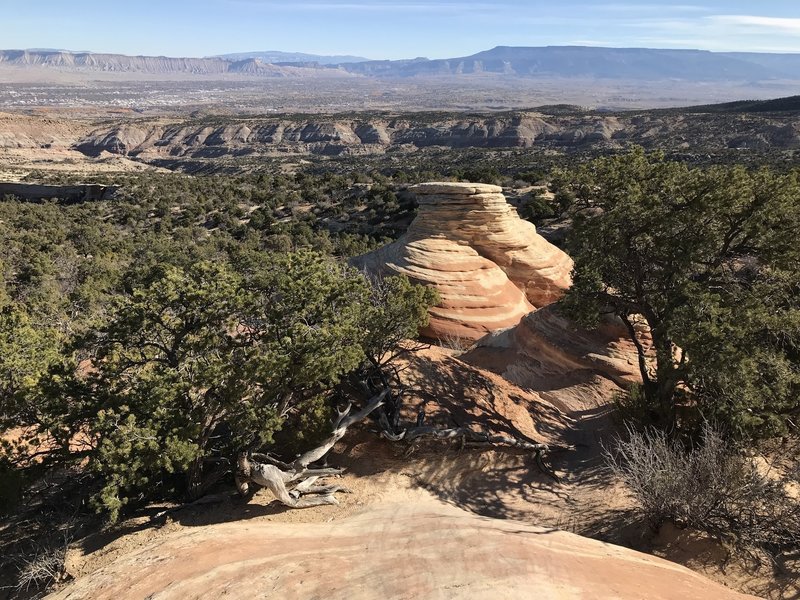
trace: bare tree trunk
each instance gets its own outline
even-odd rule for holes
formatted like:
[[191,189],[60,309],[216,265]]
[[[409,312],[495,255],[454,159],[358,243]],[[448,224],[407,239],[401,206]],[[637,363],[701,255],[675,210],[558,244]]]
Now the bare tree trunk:
[[[339,504],[334,495],[337,492],[347,492],[346,488],[339,486],[318,486],[312,485],[321,477],[340,474],[342,470],[329,468],[309,469],[309,465],[323,458],[345,434],[348,427],[362,420],[383,404],[390,389],[385,389],[371,399],[365,408],[350,416],[351,405],[339,413],[332,434],[319,446],[301,455],[290,466],[265,456],[264,458],[279,464],[251,461],[246,453],[241,453],[237,461],[236,484],[238,492],[244,496],[249,493],[249,483],[254,483],[270,490],[277,500],[290,508],[303,508],[321,505]],[[299,480],[304,480],[290,488],[288,485]],[[305,495],[312,495],[315,497],[302,497]]]

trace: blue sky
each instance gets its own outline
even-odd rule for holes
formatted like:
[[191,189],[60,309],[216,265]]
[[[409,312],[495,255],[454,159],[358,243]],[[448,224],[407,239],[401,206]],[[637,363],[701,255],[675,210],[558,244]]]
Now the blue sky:
[[466,55],[498,45],[594,45],[756,51],[800,52],[800,0],[710,0],[665,2],[612,0],[596,2],[561,0],[456,1],[452,0],[331,0],[0,0],[0,48],[60,48],[91,51],[180,56],[200,56],[231,52],[262,50],[298,51],[325,54],[353,54],[374,58],[449,57]]

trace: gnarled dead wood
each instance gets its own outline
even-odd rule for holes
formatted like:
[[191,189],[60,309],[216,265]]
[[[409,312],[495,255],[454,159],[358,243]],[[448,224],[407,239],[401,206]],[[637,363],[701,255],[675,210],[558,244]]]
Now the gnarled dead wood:
[[381,435],[387,439],[397,442],[402,441],[410,442],[422,438],[429,438],[441,441],[450,441],[460,440],[462,445],[472,447],[488,447],[494,449],[511,449],[532,452],[537,465],[541,471],[559,483],[559,477],[550,469],[546,467],[543,461],[543,454],[558,450],[565,450],[570,448],[560,447],[554,447],[547,444],[536,443],[512,436],[500,435],[477,432],[465,427],[445,428],[445,429],[422,425],[423,417],[418,415],[417,426],[404,429],[398,434],[393,434],[387,431],[382,431]]
[[[301,455],[289,465],[266,455],[254,455],[250,457],[245,453],[240,454],[237,462],[236,483],[237,489],[241,495],[248,495],[250,483],[254,483],[270,490],[277,500],[292,508],[301,508],[338,503],[334,495],[337,492],[349,492],[346,488],[334,485],[326,486],[317,486],[313,485],[319,478],[342,473],[341,469],[325,468],[313,469],[308,466],[323,458],[344,435],[349,427],[365,418],[384,403],[390,390],[386,389],[371,399],[363,409],[351,415],[351,405],[339,412],[331,435],[319,446]],[[264,459],[269,462],[254,461],[256,457]],[[301,480],[297,485],[289,485]],[[314,497],[302,497],[308,495]]]

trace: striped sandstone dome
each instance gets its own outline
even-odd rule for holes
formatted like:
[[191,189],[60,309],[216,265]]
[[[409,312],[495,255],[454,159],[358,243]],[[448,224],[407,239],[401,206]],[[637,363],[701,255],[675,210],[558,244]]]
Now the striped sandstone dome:
[[475,340],[490,332],[516,325],[529,312],[558,300],[569,286],[572,262],[568,255],[539,236],[534,225],[519,218],[515,209],[507,203],[500,187],[486,184],[444,182],[419,184],[409,189],[418,197],[419,213],[404,235],[396,242],[354,260],[354,264],[369,271],[387,274],[405,274],[415,282],[436,287],[441,297],[441,304],[431,309],[431,323],[422,334],[435,339],[453,337]]

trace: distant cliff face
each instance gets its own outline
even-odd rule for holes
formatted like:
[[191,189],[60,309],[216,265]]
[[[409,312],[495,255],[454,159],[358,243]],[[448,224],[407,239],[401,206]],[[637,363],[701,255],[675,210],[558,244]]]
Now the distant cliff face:
[[720,81],[753,81],[769,79],[797,79],[800,68],[800,55],[741,53],[719,53],[706,51],[638,48],[609,48],[574,46],[523,47],[499,46],[470,56],[431,60],[369,61],[344,65],[348,71],[365,75],[383,77],[453,76],[480,74],[526,77],[562,77],[639,80]]
[[211,159],[223,157],[308,155],[344,156],[415,150],[430,147],[459,148],[589,148],[618,149],[631,144],[671,151],[716,152],[728,149],[763,150],[800,148],[800,110],[777,110],[785,104],[797,105],[797,99],[768,102],[757,112],[724,112],[714,107],[681,111],[650,111],[609,114],[549,114],[532,111],[483,115],[409,113],[405,115],[323,116],[309,118],[277,117],[220,117],[202,120],[122,119],[98,126],[90,122],[0,113],[0,148],[46,149],[73,149],[92,157],[107,153],[149,160]]
[[[89,155],[106,151],[117,154],[204,157],[210,152],[216,155],[243,150],[254,152],[276,150],[329,155],[370,152],[382,152],[392,146],[501,147],[531,147],[538,138],[559,134],[558,129],[535,117],[457,119],[434,122],[421,122],[412,118],[393,119],[345,120],[322,118],[318,121],[297,121],[283,120],[265,121],[251,120],[239,123],[165,126],[145,123],[127,124],[97,129],[76,144],[76,148]],[[613,125],[586,123],[591,130],[567,133],[569,139],[609,135],[614,129]]]
[[18,66],[35,66],[98,71],[207,74],[219,74],[227,72],[232,63],[223,59],[181,58],[131,56],[114,54],[72,53],[60,51],[8,51],[0,51],[0,63]]
[[433,60],[421,59],[399,60],[363,60],[350,56],[329,57],[296,53],[264,52],[241,53],[209,58],[180,58],[38,50],[0,50],[0,64],[57,68],[63,70],[133,73],[201,75],[245,74],[261,76],[278,76],[290,73],[312,75],[327,72],[349,73],[370,77],[457,77],[490,74],[505,77],[548,78],[577,78],[642,81],[729,82],[776,80],[797,80],[800,72],[800,54],[721,53],[693,50],[587,47],[577,46],[525,47],[500,46],[469,56]]
[[256,57],[251,57],[235,60],[218,57],[206,58],[187,58],[143,56],[132,56],[117,54],[85,53],[76,53],[57,51],[0,50],[0,64],[23,68],[28,67],[50,68],[73,72],[103,72],[162,75],[195,75],[210,76],[231,74],[254,75],[265,77],[279,77],[301,75],[313,75],[317,71],[323,71],[320,67],[305,67],[279,66],[266,63]]
[[106,152],[150,158],[204,158],[281,153],[335,155],[382,153],[392,149],[412,149],[436,146],[452,148],[524,148],[536,146],[558,148],[597,146],[612,148],[633,144],[659,149],[713,151],[728,149],[779,149],[800,148],[800,123],[793,114],[780,115],[632,113],[617,116],[589,115],[552,116],[532,112],[492,116],[462,116],[432,118],[422,113],[399,117],[373,116],[361,119],[320,116],[312,120],[276,119],[221,119],[214,122],[185,122],[166,124],[156,121],[126,121],[97,128],[74,140],[73,147],[90,156]]
[[325,65],[333,65],[356,62],[367,62],[369,59],[362,57],[350,55],[323,55],[294,52],[270,51],[256,51],[249,52],[226,54],[216,57],[236,61],[248,59],[258,59],[266,63],[278,64],[279,63],[299,63]]

